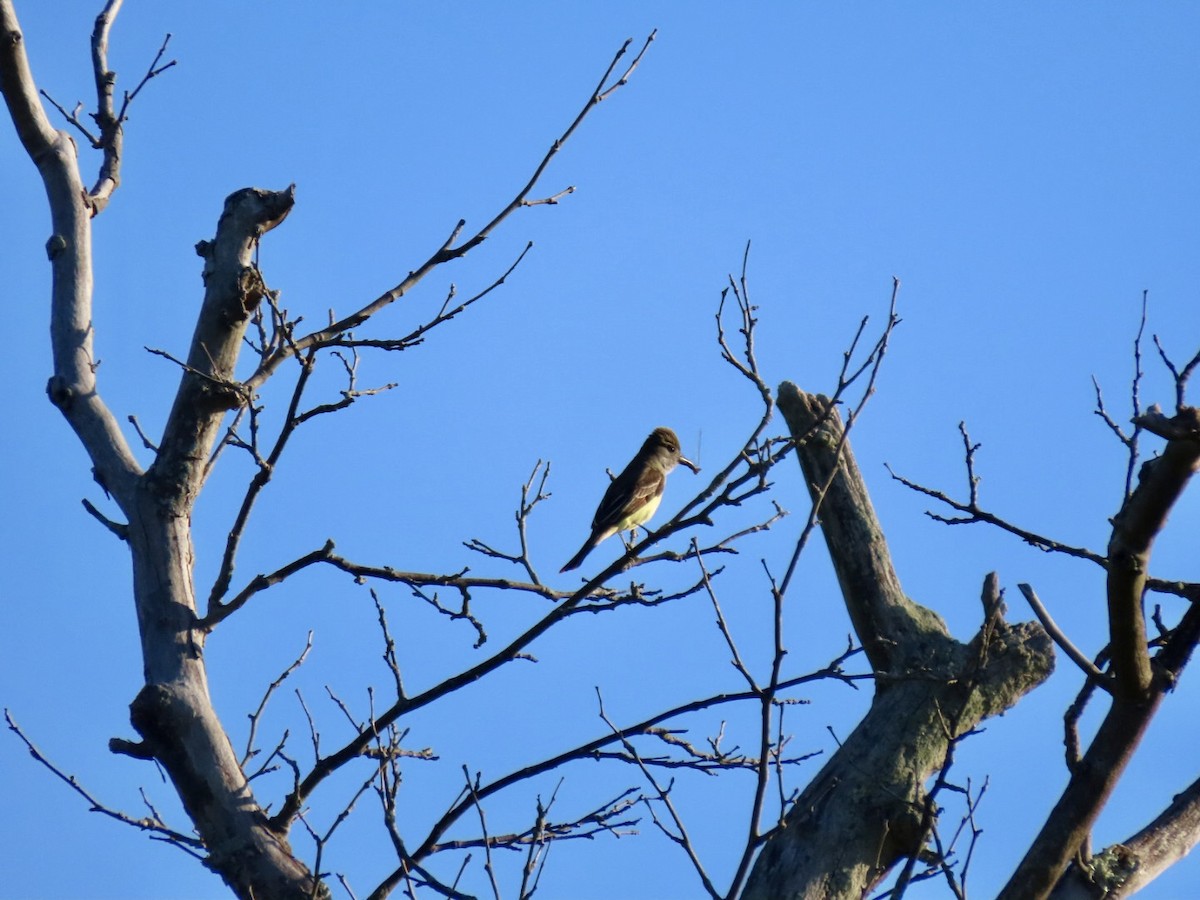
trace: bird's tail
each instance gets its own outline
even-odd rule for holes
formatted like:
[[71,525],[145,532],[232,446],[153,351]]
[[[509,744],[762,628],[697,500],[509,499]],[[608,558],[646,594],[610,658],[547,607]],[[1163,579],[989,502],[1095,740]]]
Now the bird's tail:
[[587,556],[598,544],[597,536],[593,534],[584,544],[575,556],[560,569],[561,574],[579,567]]

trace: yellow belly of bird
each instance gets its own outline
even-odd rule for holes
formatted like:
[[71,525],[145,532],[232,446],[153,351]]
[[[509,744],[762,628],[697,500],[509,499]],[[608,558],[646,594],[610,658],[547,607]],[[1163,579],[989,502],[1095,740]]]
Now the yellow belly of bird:
[[660,494],[632,512],[620,521],[616,526],[615,533],[619,533],[641,525],[648,521],[655,513],[661,502],[662,498]]

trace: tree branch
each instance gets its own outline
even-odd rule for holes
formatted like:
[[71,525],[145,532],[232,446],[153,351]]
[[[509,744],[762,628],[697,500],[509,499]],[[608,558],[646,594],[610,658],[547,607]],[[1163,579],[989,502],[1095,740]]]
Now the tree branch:
[[[573,760],[594,758],[603,748],[621,742],[621,736],[649,734],[662,723],[695,712],[730,703],[738,704],[758,700],[759,694],[755,691],[742,691],[715,695],[690,702],[662,712],[641,722],[621,728],[617,734],[610,732],[555,756],[525,767],[487,784],[480,785],[475,792],[481,800],[537,775],[554,770]],[[474,800],[465,797],[447,811],[432,827],[417,849],[405,855],[405,860],[419,863],[440,846],[441,838],[452,825],[473,808]],[[783,681],[778,686],[778,690],[783,691],[826,678],[845,678],[840,665],[857,651],[850,650],[830,662],[826,667],[811,673]],[[373,896],[384,896],[404,879],[406,868],[402,865],[382,883]]]
[[1161,455],[1142,466],[1138,484],[1115,517],[1109,545],[1108,585],[1110,648],[1114,678],[1113,702],[1085,754],[1073,768],[1069,782],[1038,835],[999,896],[1003,900],[1047,897],[1085,840],[1129,762],[1165,694],[1174,685],[1200,637],[1200,612],[1192,606],[1161,652],[1157,678],[1150,662],[1141,605],[1153,543],[1173,506],[1200,464],[1200,411],[1186,407],[1170,420],[1148,413],[1140,423],[1150,431],[1162,430],[1173,435]]
[[1018,587],[1041,623],[1053,640],[1082,671],[1100,687],[1107,691],[1111,691],[1110,679],[1084,654],[1071,642],[1054,621],[1032,587],[1021,582]]
[[100,397],[97,385],[92,326],[92,291],[91,210],[80,176],[75,142],[64,132],[53,130],[38,99],[38,91],[26,57],[23,37],[11,0],[0,0],[0,89],[23,147],[38,169],[47,192],[53,232],[46,246],[52,269],[51,330],[54,370],[46,390],[53,404],[63,413],[92,460],[98,479],[128,515],[133,486],[142,472],[114,417]]
[[[842,420],[827,397],[803,393],[787,381],[779,389],[779,405],[794,434],[806,433],[814,423],[821,423],[798,451],[813,500],[821,500],[821,526],[854,627],[874,671],[886,673],[904,672],[908,662],[902,655],[915,647],[911,637],[919,633],[946,635],[941,621],[912,602],[902,590],[866,488],[855,463],[841,437]],[[827,486],[823,495],[816,489]]]
[[157,456],[148,476],[166,489],[188,496],[196,495],[203,480],[205,465],[225,413],[245,403],[250,393],[233,379],[245,329],[267,289],[251,257],[262,235],[281,224],[294,205],[295,194],[293,185],[281,193],[250,188],[236,191],[226,199],[214,241],[197,244],[197,253],[204,258],[205,295],[178,392],[169,415]]
[[508,204],[477,232],[463,243],[457,243],[466,221],[460,221],[440,248],[395,286],[355,312],[320,330],[298,339],[294,343],[280,347],[266,358],[245,384],[247,391],[255,391],[267,380],[285,359],[312,347],[325,345],[358,326],[406,294],[438,266],[461,257],[480,244],[506,219],[518,209],[544,201],[529,202],[529,195],[552,160],[590,112],[616,89],[624,85],[655,37],[653,32],[647,39],[641,51],[617,81],[605,91],[604,86],[629,47],[628,39],[617,53],[597,87],[569,127],[552,145],[528,181]]
[[1138,864],[1122,887],[1124,893],[1131,895],[1148,884],[1181,859],[1200,842],[1200,779],[1174,797],[1170,805],[1150,823],[1131,838],[1122,842],[1122,847]]
[[1142,699],[1150,686],[1151,676],[1142,603],[1153,542],[1165,524],[1167,515],[1200,465],[1200,410],[1184,407],[1172,419],[1150,414],[1138,418],[1138,423],[1153,433],[1171,435],[1163,454],[1142,467],[1137,486],[1113,521],[1113,530],[1108,549],[1108,605],[1112,667],[1119,687],[1129,698]]
[[91,811],[100,813],[123,823],[158,836],[186,850],[194,856],[199,856],[195,851],[203,848],[202,842],[167,827],[157,815],[150,817],[136,818],[102,804],[91,793],[81,786],[75,776],[66,774],[49,760],[33,743],[14,720],[9,710],[5,708],[4,713],[7,726],[25,745],[31,756],[88,802]]

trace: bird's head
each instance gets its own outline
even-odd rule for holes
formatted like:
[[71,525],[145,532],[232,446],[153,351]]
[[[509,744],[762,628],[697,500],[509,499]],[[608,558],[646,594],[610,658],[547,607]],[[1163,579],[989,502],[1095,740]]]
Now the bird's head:
[[643,452],[649,452],[666,451],[678,464],[683,465],[690,469],[695,473],[699,473],[700,469],[697,465],[682,455],[679,439],[672,429],[665,427],[658,427],[651,433],[643,447]]

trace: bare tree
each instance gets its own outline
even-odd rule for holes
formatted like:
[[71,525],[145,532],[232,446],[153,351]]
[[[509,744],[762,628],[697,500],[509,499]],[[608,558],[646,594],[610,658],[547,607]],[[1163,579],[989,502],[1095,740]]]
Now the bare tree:
[[[165,41],[137,87],[118,99],[107,59],[110,33],[121,2],[110,0],[97,18],[91,46],[97,105],[89,121],[49,99],[100,158],[98,173],[88,189],[72,133],[52,126],[31,71],[12,0],[0,0],[0,85],[19,139],[45,183],[51,215],[53,373],[47,391],[91,458],[95,479],[118,507],[120,520],[85,501],[88,512],[128,547],[146,681],[130,708],[137,739],[113,738],[111,751],[161,765],[183,804],[193,832],[168,825],[153,807],[142,818],[107,808],[47,757],[8,713],[7,722],[32,753],[98,810],[195,855],[241,898],[330,896],[325,850],[363,797],[374,797],[395,858],[369,893],[463,897],[464,852],[479,852],[490,891],[503,894],[493,852],[519,852],[517,896],[533,896],[554,842],[623,833],[645,815],[687,858],[702,892],[712,897],[861,897],[894,875],[888,895],[899,898],[913,881],[939,876],[961,898],[978,833],[973,817],[982,789],[957,785],[951,776],[955,747],[1050,676],[1056,645],[1083,673],[1084,686],[1066,721],[1071,781],[1004,893],[1004,897],[1099,896],[1105,891],[1131,893],[1189,850],[1200,836],[1195,783],[1146,828],[1120,845],[1092,854],[1090,830],[1164,695],[1175,684],[1200,637],[1199,585],[1150,577],[1152,544],[1200,461],[1200,413],[1186,403],[1186,387],[1200,354],[1179,367],[1158,347],[1176,385],[1173,416],[1140,405],[1141,333],[1135,345],[1132,431],[1111,418],[1097,387],[1097,412],[1129,452],[1125,498],[1103,555],[1022,529],[979,505],[974,445],[964,428],[967,500],[894,477],[955,511],[948,524],[987,523],[1036,547],[1102,567],[1108,580],[1109,647],[1091,659],[1058,628],[1030,585],[1019,586],[1039,621],[1008,624],[998,575],[984,577],[980,629],[965,642],[955,640],[937,615],[904,595],[847,437],[871,396],[897,323],[898,281],[883,325],[872,340],[863,319],[828,396],[765,384],[758,366],[746,260],[719,298],[716,346],[733,373],[748,384],[762,412],[739,448],[666,523],[629,543],[621,556],[577,588],[562,591],[541,580],[525,526],[547,495],[548,464],[538,463],[520,492],[515,553],[474,538],[467,548],[518,577],[411,571],[348,559],[330,541],[237,585],[235,565],[256,504],[300,427],[387,388],[359,386],[359,353],[409,349],[500,287],[526,256],[522,251],[490,284],[464,300],[451,293],[434,316],[399,337],[361,337],[359,329],[441,267],[466,255],[522,208],[555,204],[573,188],[541,194],[543,172],[582,121],[631,77],[655,35],[635,53],[622,46],[579,111],[508,203],[474,233],[460,220],[437,249],[387,291],[315,330],[302,330],[258,266],[256,250],[297,202],[293,190],[241,189],[228,197],[213,238],[198,245],[206,286],[186,359],[155,350],[178,366],[181,380],[162,435],[156,442],[129,422],[154,461],[141,467],[127,433],[101,396],[93,351],[91,225],[119,188],[127,108],[148,83],[171,67]],[[407,745],[407,719],[528,656],[535,641],[568,620],[686,599],[706,597],[742,689],[698,697],[635,723],[617,722],[600,697],[597,736],[493,779],[463,768],[460,789],[426,830],[406,832],[397,813],[406,766],[434,761],[434,751]],[[341,571],[371,591],[390,685],[370,692],[366,713],[329,691],[352,734],[329,747],[316,717],[300,695],[312,761],[302,764],[286,732],[269,752],[258,744],[258,725],[270,700],[307,657],[312,641],[263,693],[239,754],[208,695],[207,637],[262,594],[315,566]],[[722,608],[720,575],[744,537],[773,526],[784,513],[772,497],[771,472],[795,454],[809,490],[807,516],[783,565],[762,564],[773,613],[772,649],[764,677],[743,652]],[[808,673],[790,671],[782,632],[799,560],[818,529],[825,539],[858,642],[832,651],[828,664]],[[379,585],[400,584],[449,621],[468,623],[480,651],[471,664],[419,692],[408,689]],[[750,773],[751,788],[731,876],[713,876],[674,800],[673,773]],[[783,716],[804,685],[823,680],[875,686],[871,710],[802,789],[792,773],[809,755],[792,750]],[[578,760],[603,760],[636,772],[641,786],[599,798],[583,813],[558,814],[555,796],[537,798],[528,828],[496,834],[488,825],[488,801]],[[224,450],[245,453],[255,465],[219,553],[221,564],[206,597],[195,581],[192,512]],[[552,604],[498,650],[487,650],[487,625],[471,605],[481,592],[506,592]],[[679,723],[692,713],[729,707],[752,709],[755,725],[750,750],[730,749],[720,733],[697,740]],[[608,585],[617,575],[667,561],[694,573],[682,590],[666,591],[636,580],[623,590]],[[1180,621],[1148,636],[1144,598],[1157,591],[1193,602]],[[1083,706],[1106,693],[1110,711],[1085,752],[1075,727]],[[313,824],[308,805],[347,774],[358,787],[337,799],[327,827]],[[335,401],[310,400],[313,372],[331,362],[345,382]],[[278,425],[267,422],[259,391],[289,377],[286,408]],[[940,821],[944,792],[964,794],[967,811],[951,834]],[[254,780],[277,769],[292,775],[279,797],[263,797]],[[1141,464],[1141,439],[1149,433],[1167,442],[1160,456]],[[731,508],[759,510],[753,525],[726,526]],[[316,850],[307,863],[290,843],[298,826]],[[448,837],[467,822],[478,823],[474,838]],[[686,530],[691,544],[674,551],[666,541]],[[777,403],[788,429],[771,433]],[[865,671],[846,670],[861,653]]]

